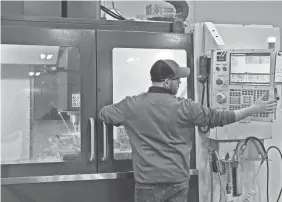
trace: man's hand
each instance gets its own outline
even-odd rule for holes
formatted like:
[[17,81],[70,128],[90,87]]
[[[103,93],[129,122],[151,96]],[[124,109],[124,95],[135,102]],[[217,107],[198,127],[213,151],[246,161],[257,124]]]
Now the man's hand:
[[256,100],[253,104],[252,106],[254,110],[255,113],[267,112],[268,113],[274,113],[275,109],[277,106],[277,101],[276,99],[272,99],[267,101],[263,101],[263,97],[266,95],[264,94]]
[[275,112],[274,108],[275,109],[277,105],[277,101],[276,99],[272,99],[264,102],[263,97],[266,95],[264,94],[256,100],[251,106],[237,110],[234,111],[236,119],[236,122],[241,120],[253,114],[265,112],[269,113],[273,113]]

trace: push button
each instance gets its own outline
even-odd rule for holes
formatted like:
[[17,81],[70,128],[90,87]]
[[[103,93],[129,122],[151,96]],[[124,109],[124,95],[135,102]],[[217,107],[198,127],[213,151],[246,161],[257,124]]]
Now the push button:
[[226,96],[222,93],[218,93],[216,96],[216,100],[219,104],[223,104],[226,100]]
[[223,84],[223,80],[221,79],[217,79],[216,82],[217,85],[222,85]]

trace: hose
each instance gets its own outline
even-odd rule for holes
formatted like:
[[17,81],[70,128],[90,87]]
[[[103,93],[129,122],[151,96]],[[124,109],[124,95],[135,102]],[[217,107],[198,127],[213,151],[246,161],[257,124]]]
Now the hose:
[[[258,138],[251,136],[247,138],[246,139],[244,143],[240,148],[241,149],[246,146],[249,140],[254,140],[258,142],[263,150],[263,151],[265,155],[267,167],[267,202],[269,202],[269,166],[268,157],[268,153],[270,149],[276,149],[279,153],[282,161],[282,153],[279,148],[275,146],[271,146],[266,150],[262,142]],[[281,187],[277,200],[277,202],[279,202],[282,192],[282,187]],[[262,162],[260,166],[262,165],[263,161]]]
[[[269,202],[269,164],[267,160],[266,164],[267,162],[267,202]],[[270,146],[267,150],[267,155],[271,148],[272,149],[276,149],[279,153],[282,161],[282,154],[279,148],[275,146]],[[279,202],[279,200],[281,196],[282,191],[282,187],[281,186],[280,192],[278,196],[277,202]]]
[[[267,171],[267,202],[269,202],[269,169],[268,154],[271,149],[275,149],[279,152],[282,162],[282,153],[279,148],[275,146],[271,146],[266,150],[262,142],[262,141],[255,137],[251,136],[247,138],[246,139],[242,145],[240,146],[240,150],[245,149],[247,145],[248,141],[253,140],[259,143],[263,151],[264,155],[265,159],[266,157]],[[244,202],[251,202],[254,196],[258,194],[258,192],[254,190],[250,189],[244,199]],[[211,180],[212,186],[211,197],[211,201],[213,201],[213,185],[212,166],[212,162],[210,162],[211,168]],[[279,202],[282,192],[282,187],[281,187],[277,200],[277,202]],[[237,153],[240,143],[242,142],[239,142],[236,146],[236,150],[235,150]],[[256,175],[257,177],[260,168],[259,168]],[[260,167],[261,167],[264,161],[262,161]],[[256,147],[257,149],[258,151],[258,147]],[[214,150],[215,154],[218,154],[215,152]],[[220,180],[220,177],[219,178]]]
[[185,1],[164,1],[174,6],[175,9],[177,14],[179,14],[182,19],[185,20],[186,20],[189,14],[189,6],[187,2]]
[[[246,149],[247,145],[250,140],[254,143],[255,146],[257,151],[262,155],[262,160],[259,168],[258,169],[257,173],[255,174],[254,181],[254,189],[249,189],[247,194],[246,195],[243,200],[243,202],[252,202],[254,198],[258,193],[256,190],[255,186],[255,182],[260,169],[264,161],[265,158],[268,166],[268,157],[267,152],[261,140],[255,137],[251,136],[249,137],[247,137],[244,142],[240,147],[240,151],[242,156],[245,149]],[[237,154],[240,143],[239,141],[237,145],[236,144],[236,149],[235,151]],[[263,151],[262,153],[261,151],[256,143],[258,142],[259,143],[261,148]],[[235,153],[234,156],[235,158]]]
[[244,143],[245,147],[246,146],[249,140],[253,139],[257,141],[261,146],[261,147],[266,155],[266,159],[268,159],[267,154],[267,152],[261,140],[255,137],[251,136],[249,137],[247,137]]

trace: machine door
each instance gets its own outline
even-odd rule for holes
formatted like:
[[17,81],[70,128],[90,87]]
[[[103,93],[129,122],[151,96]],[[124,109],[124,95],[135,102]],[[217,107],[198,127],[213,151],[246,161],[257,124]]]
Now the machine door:
[[73,176],[69,174],[95,173],[97,170],[95,144],[96,98],[95,49],[95,31],[81,30],[70,30],[24,27],[16,27],[2,26],[1,35],[1,172],[2,179],[8,178],[34,176],[36,178],[30,178],[28,182],[49,181],[55,181],[62,177]]
[[[193,75],[193,57],[192,36],[187,34],[154,33],[142,32],[106,31],[97,31],[97,96],[97,114],[103,106],[121,101],[126,96],[130,96],[139,94],[143,92],[147,92],[151,85],[150,76],[150,69],[153,63],[159,59],[174,59],[181,66],[187,66],[191,67],[191,75]],[[128,136],[124,128],[105,124],[101,120],[97,119],[98,141],[98,172],[121,172],[132,171],[132,160],[131,149]],[[193,77],[191,76],[188,80],[190,88],[187,88],[187,79],[182,80],[178,96],[192,97]]]

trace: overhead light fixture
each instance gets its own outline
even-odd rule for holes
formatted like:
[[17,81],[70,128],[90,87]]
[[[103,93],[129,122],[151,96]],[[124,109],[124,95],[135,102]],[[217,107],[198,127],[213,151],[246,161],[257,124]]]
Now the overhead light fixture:
[[34,72],[29,72],[29,76],[33,76],[34,74]]
[[273,36],[269,36],[271,37],[268,37],[267,41],[268,39],[268,49],[275,49],[276,39],[277,38]]
[[268,37],[267,41],[268,39],[268,43],[276,43],[276,37],[272,36],[271,36],[269,37]]
[[43,60],[47,59],[45,60],[51,60],[52,59],[54,55],[52,54],[47,54],[41,53],[40,56],[41,59]]
[[47,55],[45,54],[40,54],[40,59],[44,60],[44,58],[45,60]]
[[36,72],[35,75],[35,76],[39,76],[41,73],[40,72]]
[[53,56],[53,54],[48,54],[46,58],[47,60],[51,60]]

